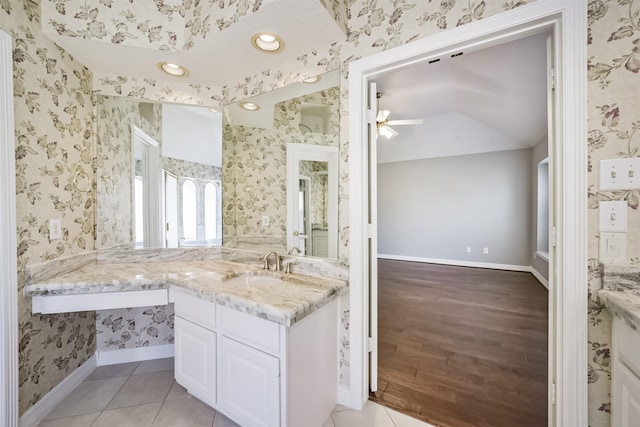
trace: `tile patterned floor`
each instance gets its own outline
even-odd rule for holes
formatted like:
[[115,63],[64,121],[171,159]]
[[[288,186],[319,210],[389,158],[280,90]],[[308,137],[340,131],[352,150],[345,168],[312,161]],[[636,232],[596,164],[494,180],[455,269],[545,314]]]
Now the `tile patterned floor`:
[[[188,394],[185,389],[176,383],[173,378],[173,358],[130,363],[99,367],[82,383],[48,414],[45,420],[40,423],[39,427],[204,427],[239,427],[235,423]],[[355,411],[339,405],[321,427],[430,427],[430,425],[369,401],[362,411]]]

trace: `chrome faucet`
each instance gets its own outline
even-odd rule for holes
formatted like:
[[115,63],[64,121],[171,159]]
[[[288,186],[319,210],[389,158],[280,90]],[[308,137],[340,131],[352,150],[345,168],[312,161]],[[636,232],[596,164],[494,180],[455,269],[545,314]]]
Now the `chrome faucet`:
[[298,254],[302,253],[302,250],[299,248],[295,246],[288,251],[288,255],[292,255],[295,250],[296,252],[296,254]]
[[274,251],[272,251],[268,253],[263,257],[264,264],[263,268],[267,270],[269,270],[269,259],[273,254],[275,257],[275,270],[280,272],[282,268],[280,256]]

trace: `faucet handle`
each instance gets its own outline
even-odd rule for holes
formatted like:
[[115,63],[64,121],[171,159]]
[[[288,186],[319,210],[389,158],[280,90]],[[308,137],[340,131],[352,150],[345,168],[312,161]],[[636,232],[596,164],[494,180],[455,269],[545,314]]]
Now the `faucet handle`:
[[289,262],[284,263],[284,270],[286,274],[288,274],[292,273],[291,265],[296,265],[299,263],[292,260],[288,261]]

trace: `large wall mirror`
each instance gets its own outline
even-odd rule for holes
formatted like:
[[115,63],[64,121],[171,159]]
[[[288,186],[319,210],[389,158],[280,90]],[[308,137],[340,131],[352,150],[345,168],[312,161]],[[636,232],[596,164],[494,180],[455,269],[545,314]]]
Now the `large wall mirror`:
[[[224,245],[239,248],[277,251],[309,256],[337,258],[338,229],[337,224],[337,203],[339,124],[339,72],[334,71],[226,106],[224,112],[223,157]],[[314,146],[332,154],[318,159]],[[294,162],[291,153],[292,147],[299,147]],[[308,151],[299,148],[309,147]]]
[[98,95],[96,99],[97,111],[97,145],[96,156],[98,181],[96,210],[97,226],[96,249],[129,248],[154,248],[205,245],[220,245],[222,241],[222,140],[222,114],[203,107],[143,102],[129,98]]
[[[338,178],[337,161],[339,130],[339,74],[335,71],[301,83],[297,83],[226,106],[221,113],[202,107],[147,102],[123,97],[97,95],[97,195],[96,212],[97,224],[96,249],[145,248],[225,245],[229,247],[264,251],[272,250],[310,256],[337,258],[337,191],[331,186]],[[336,153],[318,161],[315,157],[298,157],[296,179],[286,180],[292,166],[287,164],[288,144],[322,147]],[[288,189],[299,195],[296,206],[298,221],[292,225],[287,194]],[[291,238],[295,231],[298,235],[295,245]]]

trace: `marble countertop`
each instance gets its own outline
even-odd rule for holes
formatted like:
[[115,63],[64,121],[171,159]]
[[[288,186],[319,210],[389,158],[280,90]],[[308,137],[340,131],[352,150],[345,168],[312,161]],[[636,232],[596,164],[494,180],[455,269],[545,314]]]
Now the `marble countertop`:
[[[155,263],[122,263],[88,264],[65,274],[24,286],[24,296],[78,295],[83,294],[161,289],[175,287],[206,300],[289,326],[294,324],[331,301],[347,288],[347,281],[291,273],[287,274],[271,271],[266,271],[259,267],[225,260],[198,260]],[[239,275],[268,275],[280,278],[285,283],[255,287],[250,285],[225,283],[225,280]]]
[[616,291],[604,289],[597,290],[597,295],[599,299],[611,313],[611,314],[620,318],[626,322],[630,326],[634,329],[640,331],[640,297],[637,293],[625,291]]
[[640,330],[640,266],[636,265],[603,265],[603,285],[602,289],[597,290],[596,294],[599,299],[611,313],[625,321],[628,325],[637,330]]

